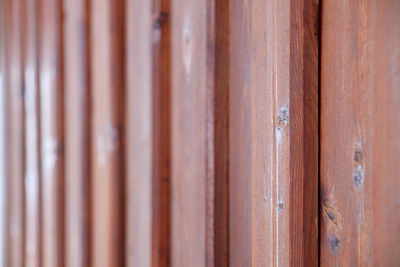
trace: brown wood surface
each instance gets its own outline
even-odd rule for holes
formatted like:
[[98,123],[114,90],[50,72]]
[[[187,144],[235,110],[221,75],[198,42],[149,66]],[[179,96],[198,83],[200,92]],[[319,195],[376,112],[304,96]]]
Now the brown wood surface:
[[124,145],[124,76],[124,16],[125,8],[122,0],[97,0],[91,2],[90,9],[91,15],[90,26],[90,59],[92,103],[91,138],[92,178],[92,213],[91,242],[92,246],[91,261],[94,266],[124,266],[124,240],[125,236],[124,231],[124,157],[123,149]]
[[25,266],[30,267],[37,267],[41,266],[40,261],[41,257],[40,240],[40,174],[39,127],[39,90],[38,61],[37,46],[38,42],[37,33],[37,13],[29,10],[35,11],[37,7],[37,0],[24,0],[24,9],[21,15],[26,19],[22,20],[24,24],[23,38],[24,48],[23,46],[24,63],[23,76],[25,87],[24,99],[25,123],[25,156],[26,166],[24,175],[25,179],[25,240],[24,247]]
[[318,260],[317,255],[318,235],[317,220],[318,216],[317,197],[318,171],[318,67],[317,24],[318,1],[259,1],[247,2],[232,0],[230,6],[231,29],[230,40],[230,206],[230,265],[235,266],[263,265],[268,266],[306,265],[315,266]]
[[38,49],[39,53],[39,76],[40,98],[40,129],[41,163],[41,207],[42,217],[41,221],[42,241],[42,266],[46,267],[55,266],[64,266],[64,155],[64,117],[62,55],[62,50],[61,1],[57,0],[39,0],[38,5],[39,45]]
[[229,6],[228,1],[216,1],[192,2],[176,0],[172,2],[172,100],[172,126],[171,130],[172,138],[172,177],[171,205],[172,213],[171,253],[173,266],[228,266],[228,182],[228,99],[229,51],[228,40]]
[[400,228],[399,214],[400,210],[399,200],[400,188],[398,172],[396,168],[399,162],[399,104],[400,31],[398,26],[400,22],[400,2],[391,0],[379,1],[359,0],[361,1],[323,1],[322,12],[321,57],[321,223],[321,266],[396,266],[400,264],[400,237],[397,233]]
[[127,266],[152,266],[152,207],[153,203],[152,194],[153,144],[152,121],[153,117],[152,104],[153,99],[152,82],[152,52],[151,47],[153,38],[152,29],[152,1],[128,0],[126,11],[126,53],[127,57],[126,66],[126,146],[127,185],[126,196],[126,208],[127,212],[126,219],[127,230],[126,247],[126,260]]
[[69,0],[63,2],[64,26],[64,52],[65,118],[65,128],[66,132],[65,137],[65,151],[66,155],[65,162],[65,182],[66,193],[65,197],[66,205],[66,266],[74,266],[79,267],[90,266],[90,225],[91,221],[90,214],[90,127],[90,114],[89,67],[89,12],[88,5],[89,1],[73,0]]
[[16,1],[8,1],[6,12],[10,12],[8,15],[10,19],[8,20],[10,29],[8,37],[10,41],[6,51],[9,53],[9,63],[8,67],[10,72],[9,89],[9,113],[11,117],[9,126],[10,128],[10,135],[9,139],[10,145],[9,150],[10,163],[9,189],[9,197],[8,201],[9,205],[9,222],[8,226],[9,242],[9,260],[7,264],[10,266],[23,266],[24,262],[24,170],[25,166],[24,157],[24,105],[23,101],[25,92],[23,80],[23,76],[21,32],[23,27],[21,13],[22,4],[20,0]]

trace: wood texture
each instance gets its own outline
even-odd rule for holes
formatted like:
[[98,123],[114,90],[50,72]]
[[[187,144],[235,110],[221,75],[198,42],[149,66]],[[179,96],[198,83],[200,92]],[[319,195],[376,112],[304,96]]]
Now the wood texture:
[[107,0],[96,0],[91,3],[90,42],[91,46],[90,52],[92,99],[92,118],[91,135],[92,147],[91,151],[92,163],[92,192],[93,222],[91,230],[92,256],[92,265],[97,266],[124,266],[124,251],[124,219],[124,155],[123,151],[124,143],[124,83],[124,6],[122,0],[115,1]]
[[126,149],[127,185],[126,195],[127,211],[127,221],[126,257],[128,266],[152,266],[152,207],[153,203],[152,194],[153,183],[152,179],[153,167],[152,159],[153,151],[153,140],[152,125],[153,115],[152,106],[153,102],[152,77],[152,41],[155,35],[152,34],[152,1],[128,0],[127,4],[126,19],[127,44],[126,51],[127,55],[126,70],[126,93],[127,97],[126,104],[127,145]]
[[399,25],[400,3],[396,1],[378,1],[361,0],[352,2],[344,1],[324,1],[322,8],[321,63],[321,233],[321,266],[397,266],[400,262],[399,252],[400,244],[399,236],[395,234],[400,225],[399,215],[399,194],[400,186],[396,168],[399,161],[399,125],[398,107],[400,102],[399,87],[399,52],[400,36]]
[[[231,28],[230,41],[230,172],[230,237],[230,265],[235,266],[244,266],[257,265],[276,266],[316,264],[318,232],[317,224],[318,208],[312,201],[317,199],[318,169],[318,97],[317,74],[318,50],[316,34],[318,3],[314,1],[261,1],[245,2],[232,0],[230,6]],[[315,255],[306,260],[305,255]]]
[[8,47],[10,79],[9,82],[9,113],[11,117],[10,122],[10,136],[9,140],[10,144],[9,151],[10,160],[9,193],[9,197],[8,201],[9,205],[9,222],[8,226],[9,242],[9,260],[7,264],[10,266],[24,266],[24,170],[25,166],[24,157],[24,105],[23,100],[25,92],[22,70],[23,71],[21,34],[22,28],[21,18],[22,4],[20,0],[8,2],[7,12],[11,15],[9,22],[10,30],[9,36],[10,44]]
[[216,1],[192,2],[176,0],[172,2],[172,82],[172,142],[171,146],[172,152],[172,213],[171,254],[173,266],[227,266],[228,228],[227,216],[228,212],[228,153],[228,105],[228,41],[227,36],[228,1]]
[[39,127],[39,90],[38,61],[37,46],[38,42],[37,33],[37,13],[29,10],[37,10],[37,0],[24,0],[24,8],[21,14],[25,19],[21,21],[24,23],[23,40],[24,45],[23,50],[24,63],[23,78],[25,86],[24,101],[25,123],[25,155],[26,167],[24,175],[25,179],[25,242],[24,247],[25,266],[30,267],[37,267],[41,265],[40,232],[40,161],[39,140],[40,136]]
[[46,267],[55,266],[64,266],[64,119],[64,115],[62,57],[62,42],[61,11],[62,9],[60,0],[40,0],[38,12],[39,26],[39,72],[40,100],[40,133],[41,159],[41,169],[42,175],[41,186],[42,220],[41,224],[42,238],[42,248],[43,258],[42,266]]
[[66,203],[66,266],[71,266],[82,267],[90,265],[90,199],[90,125],[90,117],[89,62],[89,10],[88,1],[74,0],[64,1],[64,56],[65,112],[65,122],[66,134],[65,138],[66,148],[65,169],[66,181],[65,185],[66,191],[65,199]]

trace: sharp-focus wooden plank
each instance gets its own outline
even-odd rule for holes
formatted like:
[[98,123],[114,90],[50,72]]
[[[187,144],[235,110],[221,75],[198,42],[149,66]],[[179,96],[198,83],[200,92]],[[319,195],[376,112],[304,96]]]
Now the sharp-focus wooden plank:
[[324,1],[322,8],[321,65],[321,252],[321,266],[396,266],[400,264],[400,237],[397,233],[400,228],[400,207],[399,203],[400,187],[398,171],[400,144],[399,112],[400,96],[400,31],[398,26],[400,22],[400,3],[396,1],[379,1],[362,0],[358,1]]
[[172,224],[171,243],[172,265],[177,266],[226,266],[228,261],[227,249],[228,245],[228,186],[227,182],[228,176],[228,90],[229,34],[227,17],[229,17],[228,1],[188,1],[174,0],[172,4],[172,92],[172,145],[172,193]]
[[10,144],[9,149],[10,164],[9,205],[9,223],[8,227],[9,241],[9,266],[23,266],[24,262],[24,168],[24,107],[23,100],[25,92],[22,71],[22,52],[21,33],[22,27],[21,18],[21,1],[9,1],[7,11],[12,15],[8,25],[9,37],[9,44],[7,53],[9,53],[9,72],[10,78],[9,89],[9,96],[10,136],[9,140]]
[[124,158],[123,151],[124,143],[123,139],[124,127],[124,57],[124,0],[96,0],[91,3],[90,56],[91,71],[92,111],[91,139],[93,144],[91,149],[92,167],[92,196],[93,212],[92,235],[92,265],[97,266],[123,266],[125,257],[124,240]]
[[127,61],[126,65],[127,91],[126,123],[127,127],[127,194],[126,198],[127,206],[127,238],[126,253],[128,266],[151,266],[152,230],[152,159],[153,149],[152,116],[152,100],[153,96],[152,87],[152,52],[151,48],[153,39],[152,30],[152,1],[128,0],[127,5],[126,21],[127,33]]
[[71,266],[82,267],[90,265],[90,240],[89,236],[90,230],[90,212],[89,208],[90,200],[90,138],[89,75],[89,63],[88,36],[89,18],[88,1],[74,0],[64,1],[64,42],[65,112],[66,134],[65,139],[66,149],[65,167],[66,173],[66,260],[66,265]]
[[40,266],[40,225],[39,227],[40,213],[39,190],[40,186],[39,181],[40,177],[39,128],[39,93],[37,43],[37,9],[36,0],[25,0],[24,9],[21,15],[25,18],[23,21],[25,30],[23,32],[24,36],[24,65],[25,99],[25,158],[26,162],[25,179],[25,232],[26,236],[25,241],[25,266],[30,267],[36,267]]
[[[230,120],[230,237],[230,265],[235,266],[263,265],[261,266],[311,265],[316,264],[318,235],[317,221],[318,215],[317,198],[318,170],[318,66],[318,51],[316,31],[318,6],[316,1],[257,1],[247,2],[232,0],[230,6]],[[306,260],[305,255],[314,255]]]
[[57,0],[38,0],[39,48],[39,76],[40,98],[40,138],[41,160],[41,201],[42,223],[41,221],[42,243],[42,266],[46,267],[55,266],[64,266],[64,149],[64,123],[63,118],[64,104],[63,100],[62,51],[61,1]]

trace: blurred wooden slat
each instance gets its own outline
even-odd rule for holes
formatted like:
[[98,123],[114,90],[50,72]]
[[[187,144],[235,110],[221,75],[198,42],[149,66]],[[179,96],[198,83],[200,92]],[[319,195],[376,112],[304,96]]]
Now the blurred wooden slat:
[[24,106],[23,102],[25,92],[22,71],[22,60],[21,51],[22,53],[21,34],[22,27],[21,18],[21,0],[13,0],[8,3],[7,12],[10,12],[11,16],[9,27],[9,44],[7,53],[9,53],[9,63],[8,67],[10,72],[9,95],[10,136],[9,140],[10,144],[9,148],[10,166],[9,202],[9,223],[8,227],[9,241],[9,266],[16,267],[24,265],[24,171]]
[[124,18],[125,8],[122,0],[97,0],[91,2],[90,56],[92,99],[91,154],[92,162],[92,188],[93,192],[92,199],[93,214],[92,235],[91,241],[92,245],[92,265],[97,266],[124,266],[124,240],[125,236],[124,229],[124,159],[123,155],[124,139],[124,76]]
[[[226,36],[227,30],[227,22],[223,20],[228,18],[228,1],[219,1],[191,1],[173,0],[172,5],[172,94],[172,157],[172,204],[172,214],[171,253],[173,266],[227,266],[227,226],[227,177],[228,173],[227,144],[228,135],[227,128],[227,117],[228,85],[227,74],[228,46]],[[220,156],[217,160],[214,155]]]
[[64,1],[64,54],[65,114],[66,134],[65,139],[66,147],[65,151],[66,155],[65,161],[66,181],[66,265],[71,266],[82,267],[90,265],[90,240],[89,236],[90,230],[90,212],[89,208],[90,200],[90,121],[89,68],[88,32],[89,22],[89,18],[88,1],[76,0]]
[[169,132],[170,116],[170,74],[169,65],[170,45],[169,0],[143,1],[132,0],[128,1],[127,12],[127,97],[127,174],[128,180],[127,203],[127,260],[128,266],[169,266],[169,184],[170,136]]
[[7,187],[9,178],[7,180],[8,164],[9,160],[7,156],[8,138],[9,127],[8,126],[8,96],[7,92],[8,88],[8,81],[9,75],[6,58],[7,56],[6,50],[7,42],[7,33],[6,10],[6,0],[0,0],[0,173],[0,246],[0,266],[7,266],[7,239],[7,223],[8,219],[7,208],[7,200],[8,192]]
[[127,266],[142,266],[147,267],[152,265],[151,255],[152,241],[152,160],[153,149],[152,116],[153,116],[152,105],[153,94],[152,87],[152,53],[151,48],[153,36],[152,31],[152,1],[130,0],[127,3],[126,23],[127,41],[126,83],[127,97],[126,117],[127,133],[126,151],[127,183],[126,198],[127,216],[126,224],[127,228],[126,251]]
[[[317,69],[318,50],[316,33],[318,5],[316,1],[257,1],[247,2],[232,0],[230,11],[230,78],[230,237],[230,265],[235,266],[289,266],[316,265],[318,249],[318,206],[311,201],[317,201],[318,167],[318,102]],[[306,259],[303,255],[314,255]]]
[[400,161],[400,116],[399,112],[400,98],[400,2],[391,0],[379,1],[362,0],[358,1],[330,1],[324,1],[322,13],[321,64],[321,226],[321,266],[398,266],[400,262],[400,235],[397,234],[400,228],[400,207],[399,203],[400,189],[400,181],[397,167]]
[[36,0],[24,0],[24,9],[21,15],[25,18],[23,21],[25,30],[23,32],[24,53],[24,58],[25,106],[25,156],[26,160],[25,181],[25,232],[26,236],[25,241],[25,266],[30,267],[36,267],[40,266],[39,219],[40,212],[39,211],[40,206],[39,199],[39,181],[40,177],[39,166],[40,162],[39,143],[39,107],[38,102],[39,98],[38,75],[37,40],[37,27]]
[[40,135],[41,157],[41,170],[42,174],[41,187],[41,200],[42,218],[41,227],[43,247],[42,246],[43,259],[42,266],[47,267],[60,266],[64,266],[64,155],[64,129],[63,112],[64,104],[63,99],[62,52],[61,0],[38,0],[39,48],[39,75],[40,97]]

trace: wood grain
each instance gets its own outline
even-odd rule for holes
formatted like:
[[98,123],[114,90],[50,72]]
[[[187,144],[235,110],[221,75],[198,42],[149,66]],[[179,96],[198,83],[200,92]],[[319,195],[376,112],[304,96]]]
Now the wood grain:
[[25,179],[25,239],[24,250],[25,266],[30,267],[36,267],[40,266],[41,253],[40,244],[40,153],[39,148],[40,144],[39,123],[39,85],[37,43],[38,45],[37,13],[33,11],[37,10],[37,0],[24,0],[24,8],[21,12],[22,17],[26,18],[22,22],[24,23],[23,40],[24,45],[23,49],[24,65],[23,76],[25,87],[24,105],[25,117],[25,152],[26,167],[24,175]]
[[71,266],[82,267],[90,265],[90,197],[90,118],[89,49],[89,10],[88,1],[73,0],[63,2],[64,22],[64,45],[63,54],[64,58],[65,112],[65,122],[66,134],[65,138],[66,150],[65,166],[66,188],[66,265]]
[[43,258],[42,266],[46,267],[55,266],[64,266],[64,149],[64,100],[62,62],[62,38],[61,11],[62,9],[60,0],[40,0],[38,9],[39,29],[39,75],[40,97],[40,132],[41,166],[42,177],[41,184],[41,199],[42,221],[41,226],[43,247],[42,248]]
[[[317,74],[318,50],[316,33],[318,4],[314,1],[259,1],[245,2],[232,0],[230,6],[230,121],[230,237],[230,265],[235,266],[246,266],[255,265],[278,266],[315,264],[318,251],[317,226],[318,208],[314,202],[317,198],[318,172],[318,99]],[[306,260],[304,255],[315,255]]]
[[124,155],[123,151],[124,143],[124,83],[124,5],[122,0],[115,1],[107,0],[96,0],[91,3],[90,8],[91,15],[90,30],[90,59],[92,103],[91,135],[92,181],[92,218],[91,239],[92,245],[91,261],[94,266],[124,266],[124,237],[124,209]]
[[399,87],[399,49],[400,37],[399,24],[400,4],[396,1],[377,1],[362,0],[353,2],[343,1],[324,1],[322,8],[321,67],[321,216],[322,223],[321,234],[321,266],[395,266],[400,264],[399,250],[400,238],[394,234],[400,227],[399,182],[396,166],[399,161],[399,125],[398,107],[400,102]]

